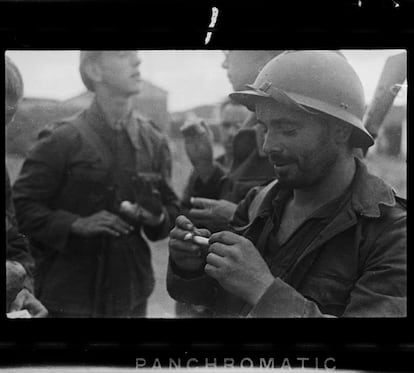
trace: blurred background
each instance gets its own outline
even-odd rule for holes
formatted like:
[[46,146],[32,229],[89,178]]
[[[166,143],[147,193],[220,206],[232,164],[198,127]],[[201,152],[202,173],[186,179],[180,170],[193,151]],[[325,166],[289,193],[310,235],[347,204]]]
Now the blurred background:
[[[154,120],[170,138],[170,146],[173,157],[173,185],[180,198],[191,169],[190,163],[185,153],[179,128],[190,113],[205,119],[212,129],[216,139],[215,150],[217,156],[224,151],[219,144],[220,134],[218,127],[219,121],[219,105],[232,90],[222,65],[225,56],[221,50],[146,50],[139,53],[142,60],[141,69],[142,83],[141,92],[134,100],[134,104],[142,114]],[[6,161],[12,184],[15,180],[25,157],[36,140],[38,132],[47,124],[54,120],[72,115],[88,107],[94,96],[83,87],[78,71],[79,51],[35,50],[14,50],[5,52],[16,64],[21,71],[24,82],[25,96],[20,106],[13,124],[6,129]],[[367,165],[371,172],[385,179],[402,197],[406,197],[407,111],[407,82],[405,82],[396,97],[381,126],[375,146],[370,149],[366,158]],[[387,58],[403,52],[403,50],[341,50],[358,74],[364,87],[367,107],[373,99],[375,91]],[[156,288],[149,301],[148,313],[150,317],[174,317],[174,302],[168,295],[165,289],[165,278],[168,256],[166,239],[155,243],[151,243],[156,280]]]

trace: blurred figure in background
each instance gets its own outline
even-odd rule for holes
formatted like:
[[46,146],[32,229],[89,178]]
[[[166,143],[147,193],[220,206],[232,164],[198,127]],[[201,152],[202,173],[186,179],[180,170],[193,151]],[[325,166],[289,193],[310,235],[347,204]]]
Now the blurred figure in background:
[[[257,124],[253,112],[245,121],[240,131],[234,135],[232,146],[232,160],[229,172],[222,168],[218,163],[213,160],[212,144],[211,137],[200,122],[194,121],[193,126],[198,126],[199,130],[183,132],[187,153],[194,168],[196,178],[193,190],[187,190],[186,197],[190,196],[191,208],[188,215],[199,226],[204,226],[212,231],[216,231],[227,227],[236,208],[237,203],[243,199],[249,189],[272,180],[273,176],[273,170],[262,150],[263,140],[263,127]],[[278,50],[265,51],[261,50],[224,51],[225,57],[222,67],[226,69],[229,80],[235,91],[245,89],[247,84],[253,83],[261,68],[269,61],[283,52]],[[186,123],[186,129],[190,128],[190,124]]]
[[[224,153],[216,158],[214,161],[219,171],[225,173],[230,171],[231,166],[233,162],[233,158],[234,154],[233,147],[234,138],[242,127],[250,114],[250,111],[244,106],[226,99],[220,106],[220,142],[224,149]],[[201,179],[196,171],[193,171],[185,188],[182,200],[182,206],[188,211],[192,208],[191,199],[203,186]],[[205,131],[211,140],[213,136],[207,125],[202,124],[202,127],[196,128],[192,127],[193,130]],[[183,132],[187,138],[199,135],[204,136],[203,131],[199,134],[186,134],[186,129]],[[187,148],[200,146],[199,142],[194,141],[190,144],[187,144]],[[212,151],[212,145],[209,140],[205,145],[209,148],[208,151]],[[194,154],[198,149],[190,150],[190,155],[193,150]],[[207,195],[208,191],[206,190],[204,195]]]
[[[27,310],[32,317],[47,317],[47,309],[33,296],[33,281],[34,261],[30,249],[29,242],[18,230],[12,199],[11,189],[9,176],[6,167],[6,232],[7,236],[6,267],[6,311],[10,312],[23,310]],[[5,90],[6,94],[5,101],[5,126],[10,125],[12,123],[18,108],[19,102],[23,96],[23,81],[20,72],[14,63],[6,55],[5,60],[5,75],[6,85]]]
[[[225,166],[220,162],[220,158],[213,160],[213,148],[212,137],[206,125],[201,121],[195,120],[184,125],[183,135],[185,140],[186,150],[194,169],[184,193],[182,204],[184,213],[199,227],[206,227],[212,232],[228,228],[229,224],[238,204],[251,188],[271,181],[274,177],[273,169],[262,149],[264,136],[263,127],[257,124],[253,113],[247,116],[248,111],[231,102],[223,104],[221,113],[222,123],[226,123],[228,117],[240,118],[246,115],[244,122],[238,131],[232,125],[227,131],[222,127],[227,143],[226,147]],[[237,91],[245,89],[247,84],[253,83],[257,75],[266,63],[284,51],[278,50],[233,50],[224,52],[224,59],[222,67],[227,70],[227,76],[234,90]],[[196,316],[203,317],[208,316],[209,311],[201,307],[177,303],[176,310],[177,316]]]
[[230,100],[226,100],[220,107],[220,114],[221,118],[220,127],[220,141],[224,148],[224,153],[215,160],[227,171],[229,171],[234,159],[233,143],[235,137],[246,121],[247,117],[251,114],[248,109],[244,106]]
[[80,57],[80,73],[85,86],[96,95],[89,108],[72,118],[65,119],[49,127],[26,159],[14,187],[17,218],[23,232],[29,235],[35,246],[38,271],[36,286],[39,299],[48,307],[51,317],[146,317],[147,300],[155,286],[150,249],[141,231],[152,241],[166,237],[179,209],[178,199],[170,186],[171,160],[167,139],[154,124],[135,111],[131,104],[131,97],[140,92],[140,59],[136,51],[82,51]]

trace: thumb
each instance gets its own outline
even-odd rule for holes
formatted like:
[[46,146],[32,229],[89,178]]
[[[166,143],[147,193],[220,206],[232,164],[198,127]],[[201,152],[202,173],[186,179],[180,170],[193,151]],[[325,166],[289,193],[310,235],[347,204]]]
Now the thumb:
[[22,289],[17,295],[13,302],[11,303],[9,312],[12,312],[21,310],[23,307],[24,302],[25,298],[25,289]]
[[194,229],[194,233],[197,235],[208,238],[211,236],[211,232],[207,229],[198,228]]
[[191,197],[190,202],[194,207],[199,208],[206,208],[211,207],[213,203],[215,200],[205,198]]

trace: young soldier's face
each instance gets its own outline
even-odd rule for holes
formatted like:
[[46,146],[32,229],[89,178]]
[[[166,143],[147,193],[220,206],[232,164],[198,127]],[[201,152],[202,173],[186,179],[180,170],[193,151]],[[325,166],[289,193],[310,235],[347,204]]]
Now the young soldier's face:
[[245,106],[239,105],[228,104],[222,109],[221,116],[221,126],[222,142],[227,152],[231,152],[233,140],[235,136],[242,126],[250,112]]
[[141,61],[136,51],[119,51],[103,51],[98,62],[101,75],[101,83],[103,84],[118,94],[127,96],[139,93],[140,89],[140,84],[141,78],[139,68]]
[[333,138],[332,132],[328,124],[323,122],[316,116],[296,108],[280,105],[269,99],[260,101],[256,106],[256,115],[258,120],[266,129],[265,139],[263,148],[274,168],[281,187],[299,189],[309,187],[320,181],[326,176],[327,172],[336,161],[338,154],[338,147]]

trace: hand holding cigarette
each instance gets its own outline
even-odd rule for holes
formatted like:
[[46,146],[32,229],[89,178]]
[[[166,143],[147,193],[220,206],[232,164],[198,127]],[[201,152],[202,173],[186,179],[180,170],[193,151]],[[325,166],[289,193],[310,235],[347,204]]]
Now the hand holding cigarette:
[[176,220],[175,228],[170,232],[169,247],[170,258],[175,264],[175,265],[183,270],[194,271],[202,270],[205,264],[205,258],[207,254],[207,249],[209,245],[209,238],[211,234],[207,229],[197,229],[189,219],[184,216],[179,216]]
[[209,240],[208,238],[196,235],[195,234],[194,232],[188,232],[184,237],[184,241],[191,241],[199,245],[204,247],[208,247],[209,245]]

